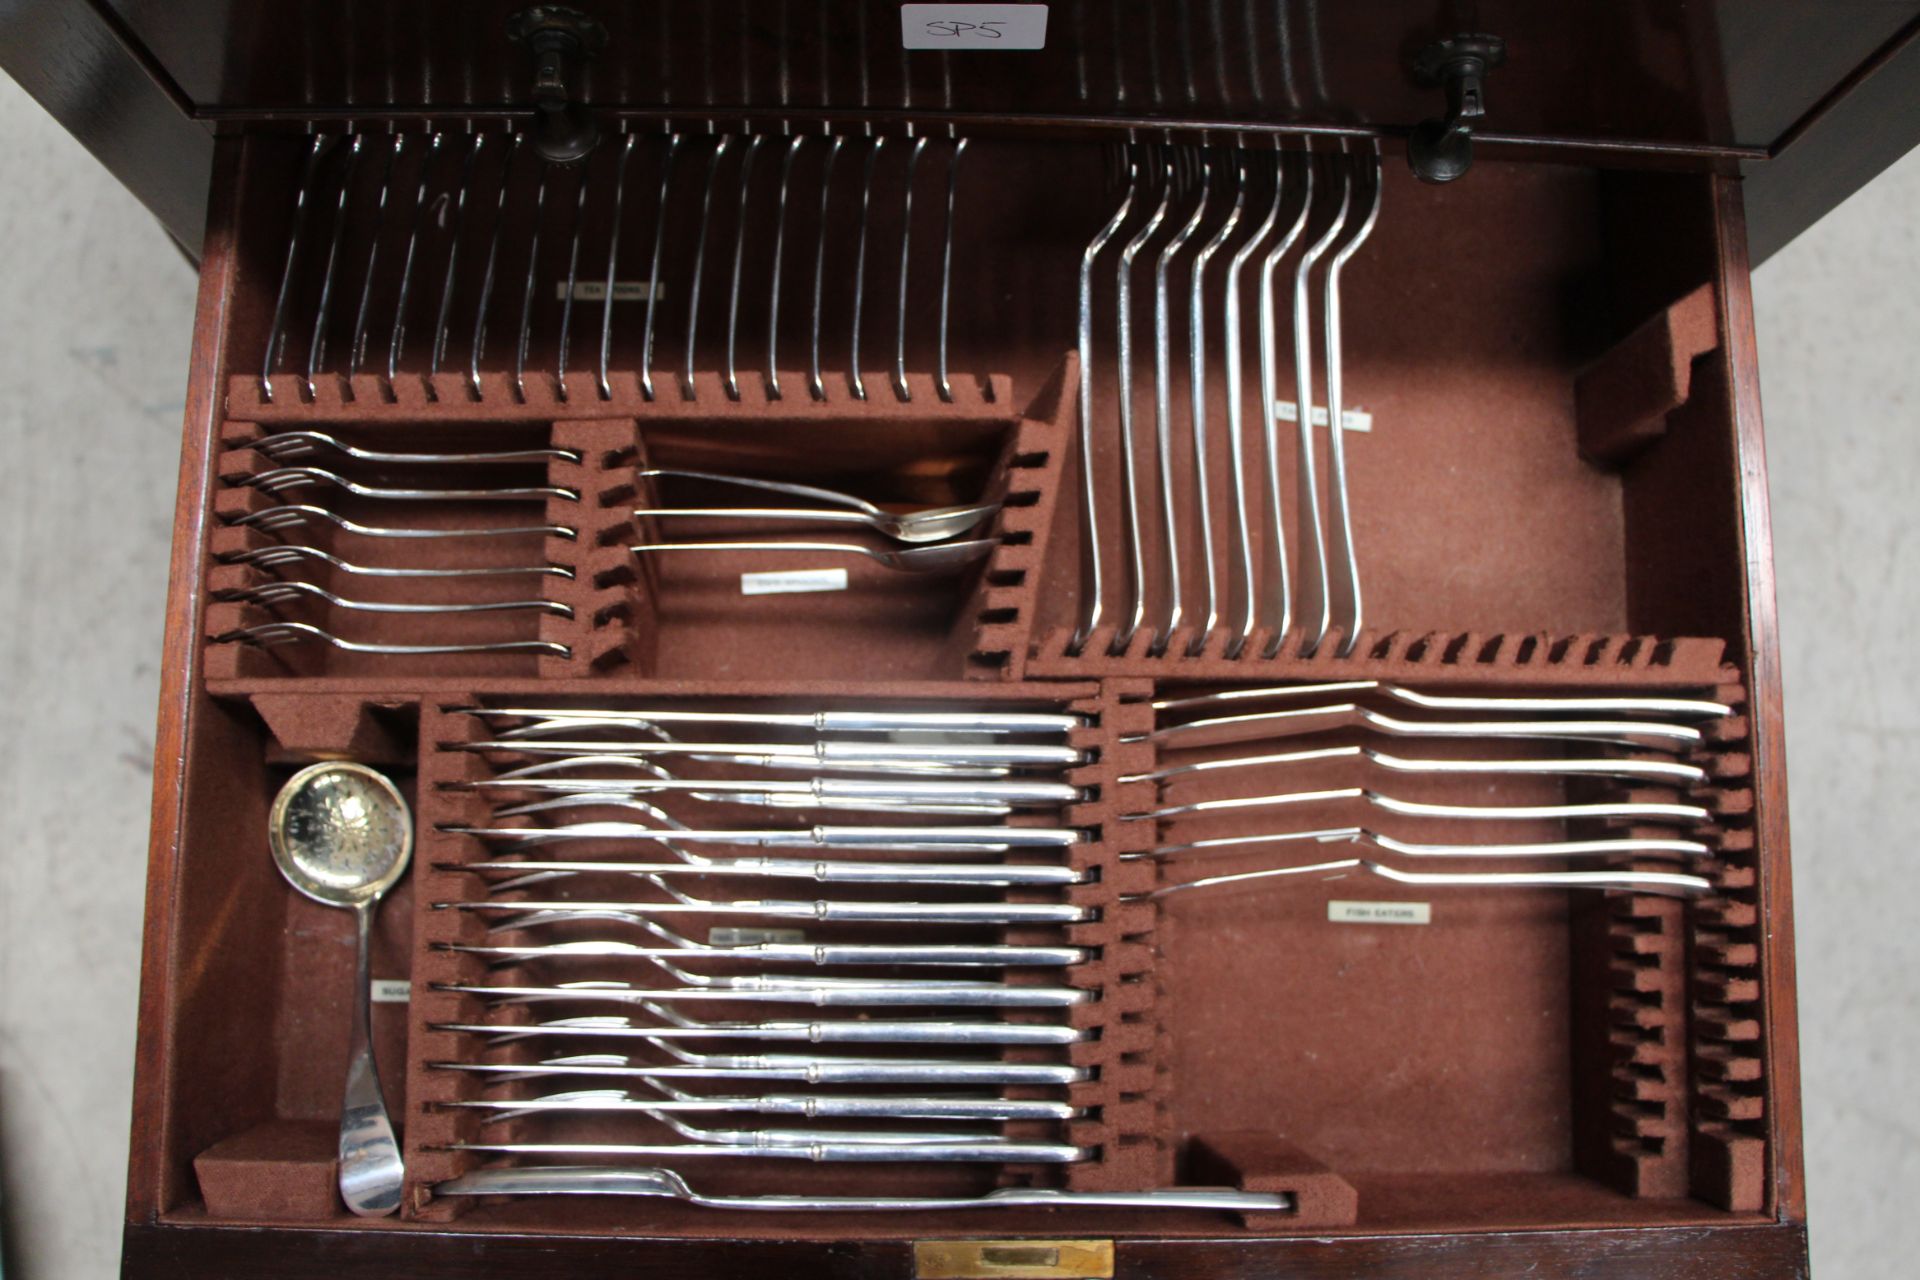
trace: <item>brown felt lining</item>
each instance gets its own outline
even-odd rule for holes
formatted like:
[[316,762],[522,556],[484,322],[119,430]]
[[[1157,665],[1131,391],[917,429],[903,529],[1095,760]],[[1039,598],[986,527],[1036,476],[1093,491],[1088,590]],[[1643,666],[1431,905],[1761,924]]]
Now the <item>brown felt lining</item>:
[[[705,353],[697,403],[655,361],[663,395],[641,396],[623,318],[608,399],[575,356],[562,402],[539,335],[524,402],[491,358],[476,398],[457,374],[424,381],[426,342],[414,340],[389,403],[383,379],[321,380],[311,404],[286,374],[269,405],[250,375],[230,378],[221,481],[261,465],[241,445],[261,432],[307,426],[394,448],[401,441],[550,442],[583,451],[582,464],[535,469],[535,480],[579,488],[584,500],[513,508],[513,523],[576,523],[583,536],[489,546],[575,568],[574,580],[524,581],[576,607],[574,620],[493,619],[500,636],[539,635],[573,645],[572,658],[450,658],[408,668],[331,652],[205,647],[206,692],[190,733],[170,1037],[190,1050],[160,1092],[168,1213],[195,1215],[190,1169],[197,1157],[206,1210],[225,1221],[346,1221],[317,1170],[343,1060],[347,957],[311,944],[329,925],[285,891],[259,848],[266,803],[293,763],[344,752],[420,778],[422,830],[415,881],[436,857],[471,856],[430,827],[453,808],[427,785],[480,766],[472,756],[435,749],[454,730],[442,709],[480,696],[885,698],[1062,701],[1099,714],[1098,798],[1073,816],[1101,836],[1083,850],[1109,916],[1076,932],[1103,953],[1074,979],[1097,984],[1097,1080],[1076,1093],[1099,1110],[1073,1130],[1102,1155],[1065,1173],[1072,1186],[1123,1188],[1215,1175],[1266,1188],[1294,1180],[1311,1212],[1243,1225],[1250,1230],[1479,1230],[1550,1225],[1719,1221],[1763,1207],[1765,1173],[1754,870],[1744,717],[1730,719],[1711,750],[1722,896],[1682,911],[1648,900],[1436,899],[1436,925],[1369,940],[1367,927],[1328,925],[1326,898],[1358,895],[1347,882],[1175,901],[1160,914],[1112,901],[1149,883],[1150,868],[1116,856],[1151,839],[1148,824],[1119,822],[1142,788],[1117,784],[1154,754],[1117,740],[1144,727],[1153,678],[1220,681],[1249,675],[1218,655],[1195,661],[1062,654],[1076,606],[1077,481],[1065,445],[1074,421],[1071,271],[1102,190],[1092,149],[998,143],[999,194],[964,194],[962,215],[991,271],[956,277],[955,366],[1008,372],[957,377],[951,405],[936,396],[916,344],[912,402],[900,404],[877,372],[861,407],[831,378],[822,404],[792,372],[777,403],[743,360],[741,400],[726,399]],[[1356,663],[1296,659],[1255,664],[1256,680],[1368,675],[1499,689],[1567,686],[1740,690],[1722,655],[1740,627],[1725,603],[1740,566],[1726,387],[1702,364],[1661,433],[1613,474],[1578,458],[1574,378],[1645,315],[1608,325],[1588,308],[1617,238],[1590,172],[1486,163],[1466,185],[1419,189],[1390,168],[1382,230],[1348,273],[1348,401],[1375,413],[1375,434],[1349,438],[1371,623]],[[831,484],[889,429],[894,450],[959,460],[897,492],[904,506],[959,496],[962,477],[1032,495],[995,526],[1007,540],[984,571],[902,627],[879,605],[779,616],[684,612],[620,550],[634,462],[683,456]],[[456,962],[428,945],[460,924],[415,882],[383,912],[381,952],[415,987],[411,1035],[384,1005],[380,1054],[409,1153],[408,1221],[433,1222],[449,1210],[422,1192],[459,1162],[425,1149],[467,1124],[429,1107],[450,1085],[423,1065],[451,1047],[420,1027],[450,1004],[424,985]],[[473,1204],[461,1223],[488,1229],[862,1236],[979,1230],[980,1218],[749,1217],[653,1202]],[[277,203],[244,208],[231,332],[258,348],[277,276],[281,185],[260,179]],[[1210,1214],[1006,1213],[994,1229],[1216,1235],[1229,1220]],[[199,499],[228,516],[275,501],[224,481]],[[238,606],[208,604],[202,635],[238,624]],[[504,510],[450,503],[445,522],[507,518]],[[214,554],[266,540],[216,527]],[[209,567],[212,588],[258,580],[245,570]],[[1052,679],[1053,684],[956,683],[978,675]],[[372,521],[378,510],[325,496],[327,506]],[[434,564],[484,554],[439,543]],[[355,540],[356,559],[400,554]],[[246,143],[270,173],[273,146]]]

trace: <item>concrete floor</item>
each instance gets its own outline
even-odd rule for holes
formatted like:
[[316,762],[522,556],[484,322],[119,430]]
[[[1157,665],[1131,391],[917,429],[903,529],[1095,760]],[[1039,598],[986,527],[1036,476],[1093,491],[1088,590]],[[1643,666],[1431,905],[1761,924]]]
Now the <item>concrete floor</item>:
[[[155,223],[8,79],[0,83],[0,349],[0,599],[13,602],[0,637],[0,813],[11,824],[0,859],[0,1168],[6,1275],[77,1280],[114,1274],[119,1247],[159,644],[194,278]],[[1920,1217],[1906,1199],[1920,1189],[1920,988],[1920,934],[1906,918],[1904,888],[1920,823],[1920,786],[1899,781],[1906,751],[1920,744],[1920,674],[1908,629],[1920,620],[1920,577],[1903,571],[1920,544],[1920,524],[1906,503],[1920,474],[1920,228],[1920,153],[1916,153],[1759,271],[1757,291],[1787,676],[1809,1185],[1815,1259],[1822,1274],[1857,1277],[1907,1275],[1920,1249]],[[82,468],[94,501],[83,523],[61,505]]]

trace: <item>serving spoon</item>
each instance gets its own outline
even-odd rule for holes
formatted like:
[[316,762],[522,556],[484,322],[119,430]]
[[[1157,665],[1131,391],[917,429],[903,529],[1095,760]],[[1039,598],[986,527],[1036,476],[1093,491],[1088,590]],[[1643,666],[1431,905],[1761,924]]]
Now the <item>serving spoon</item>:
[[842,510],[787,508],[642,508],[634,515],[692,515],[832,523],[869,527],[898,541],[912,543],[939,542],[966,532],[999,511],[1003,503],[992,501],[895,513],[849,493],[809,485],[695,470],[646,467],[635,473],[641,479],[670,477],[755,490],[816,501]]
[[901,513],[793,508],[658,507],[636,508],[632,513],[636,518],[683,517],[794,523],[826,523],[870,529],[898,542],[918,544],[939,542],[970,530],[999,509],[999,503],[930,509]]
[[412,816],[404,798],[388,779],[363,764],[330,760],[300,770],[279,791],[269,814],[269,842],[275,863],[286,880],[303,895],[325,905],[353,909],[357,924],[357,959],[348,1066],[339,1137],[338,1185],[346,1207],[359,1216],[382,1216],[394,1213],[400,1205],[404,1171],[400,1149],[384,1100],[372,1048],[370,1028],[370,949],[373,918],[379,901],[405,871],[413,846]]
[[672,542],[634,545],[630,549],[637,554],[677,551],[724,551],[789,552],[852,555],[866,557],[892,570],[911,573],[933,573],[952,572],[986,557],[1000,545],[998,539],[981,539],[883,550],[850,543],[736,541],[714,542]]

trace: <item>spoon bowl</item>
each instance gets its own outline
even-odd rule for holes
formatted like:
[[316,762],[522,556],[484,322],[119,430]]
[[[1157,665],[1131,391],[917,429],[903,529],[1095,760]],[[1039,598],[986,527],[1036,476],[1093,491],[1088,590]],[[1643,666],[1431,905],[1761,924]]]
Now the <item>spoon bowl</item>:
[[375,901],[396,883],[410,861],[413,837],[411,813],[403,797],[388,779],[374,770],[352,762],[330,761],[303,768],[288,781],[275,799],[269,818],[269,844],[282,875],[301,893],[325,905],[353,908]]

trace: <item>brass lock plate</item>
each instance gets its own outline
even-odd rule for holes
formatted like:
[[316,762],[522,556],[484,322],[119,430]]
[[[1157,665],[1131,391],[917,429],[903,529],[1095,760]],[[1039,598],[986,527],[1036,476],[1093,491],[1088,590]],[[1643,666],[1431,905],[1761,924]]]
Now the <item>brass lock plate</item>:
[[1067,1278],[1106,1280],[1114,1275],[1114,1252],[1112,1240],[1009,1240],[916,1241],[914,1249],[918,1280],[1061,1280]]

